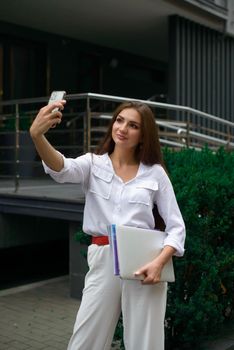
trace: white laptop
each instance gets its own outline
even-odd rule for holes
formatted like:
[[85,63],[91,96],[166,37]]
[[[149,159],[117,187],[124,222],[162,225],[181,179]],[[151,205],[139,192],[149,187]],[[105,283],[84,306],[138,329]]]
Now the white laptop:
[[[166,233],[162,231],[145,229],[120,225],[111,225],[109,230],[110,236],[110,240],[113,252],[114,272],[124,279],[144,279],[143,275],[135,277],[134,273],[140,268],[158,256],[163,248]],[[172,257],[164,267],[161,274],[161,281],[174,282],[175,278]]]

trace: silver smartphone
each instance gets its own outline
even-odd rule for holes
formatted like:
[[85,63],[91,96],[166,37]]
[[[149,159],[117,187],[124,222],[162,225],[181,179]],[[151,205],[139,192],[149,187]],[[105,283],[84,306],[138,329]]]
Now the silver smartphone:
[[[51,94],[48,104],[51,104],[55,102],[55,101],[62,100],[65,98],[66,94],[66,92],[64,91],[53,91]],[[52,112],[58,111],[60,109],[58,108],[54,108]]]

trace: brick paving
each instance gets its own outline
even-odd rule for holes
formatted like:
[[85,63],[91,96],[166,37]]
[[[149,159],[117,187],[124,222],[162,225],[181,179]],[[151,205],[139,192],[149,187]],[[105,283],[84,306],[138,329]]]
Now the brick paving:
[[68,277],[65,277],[52,280],[48,283],[41,283],[33,285],[27,290],[22,290],[18,287],[11,290],[0,292],[0,349],[3,350],[35,350],[39,349],[54,350],[62,350],[66,349],[70,338],[75,318],[80,302],[79,300],[73,299],[69,296],[69,282]]

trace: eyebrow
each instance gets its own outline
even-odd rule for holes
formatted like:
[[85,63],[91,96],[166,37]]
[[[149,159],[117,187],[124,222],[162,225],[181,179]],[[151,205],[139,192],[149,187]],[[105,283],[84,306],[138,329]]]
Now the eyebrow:
[[[129,120],[129,122],[136,124],[140,126],[142,124],[133,120]],[[125,119],[123,116],[120,115],[122,114],[118,114],[117,117],[122,117],[120,118]]]

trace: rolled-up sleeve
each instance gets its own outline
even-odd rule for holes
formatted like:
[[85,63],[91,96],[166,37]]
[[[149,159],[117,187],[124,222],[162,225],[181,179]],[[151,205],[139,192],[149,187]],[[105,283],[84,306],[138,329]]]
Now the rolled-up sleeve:
[[158,208],[159,213],[164,221],[166,226],[165,231],[168,234],[164,242],[164,246],[171,246],[177,250],[174,255],[179,256],[183,256],[184,252],[185,236],[185,226],[176,198],[172,185],[165,171],[162,168],[159,184],[159,188],[156,194],[155,202]]
[[79,183],[83,186],[87,187],[87,182],[89,177],[91,162],[91,155],[92,154],[88,153],[84,155],[73,159],[74,158],[67,158],[63,156],[60,152],[57,153],[60,153],[63,158],[64,165],[61,171],[58,172],[51,169],[42,161],[43,166],[46,174],[49,174],[56,182],[61,183]]

